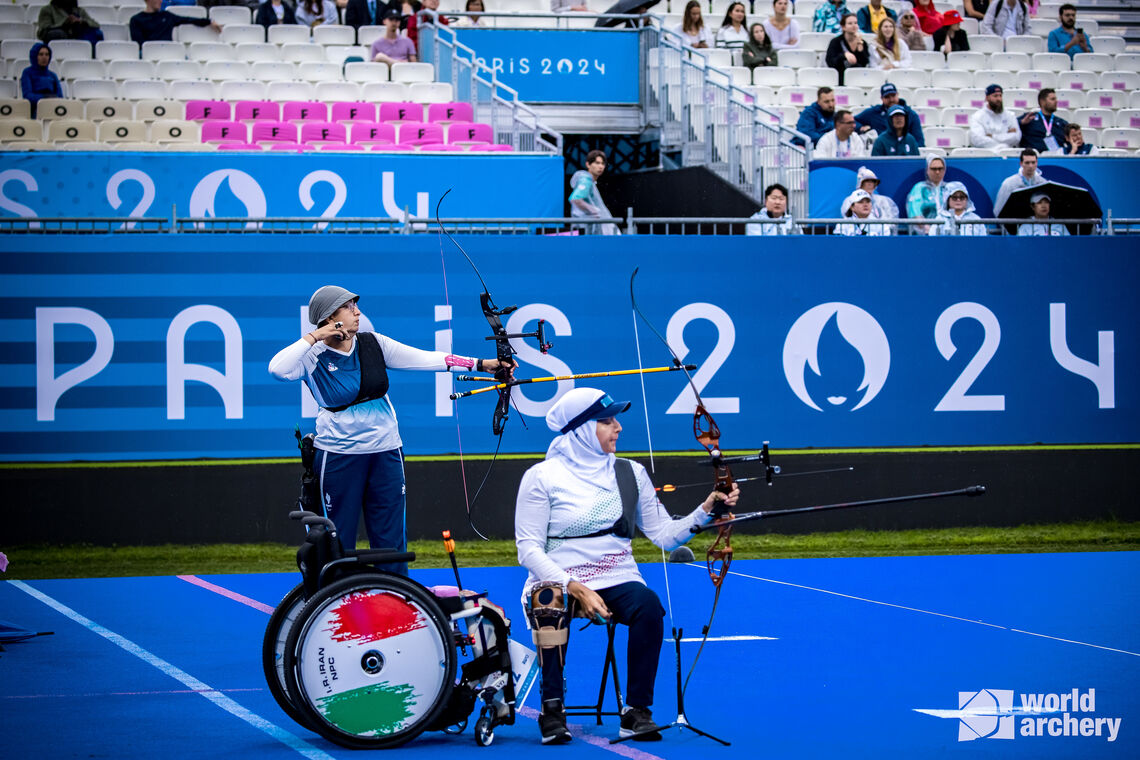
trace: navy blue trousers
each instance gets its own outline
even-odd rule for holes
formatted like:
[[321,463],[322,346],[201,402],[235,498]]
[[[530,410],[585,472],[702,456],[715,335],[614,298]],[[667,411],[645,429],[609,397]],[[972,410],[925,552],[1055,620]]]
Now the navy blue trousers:
[[[365,528],[371,548],[391,548],[403,552],[407,548],[405,484],[402,448],[389,451],[364,454],[341,454],[317,450],[314,467],[319,478],[325,515],[336,524],[342,545],[347,549],[355,549],[359,519],[363,510]],[[407,576],[407,563],[393,563],[376,567]]]
[[[628,582],[614,587],[597,590],[616,621],[629,627],[627,649],[626,704],[647,708],[653,704],[654,687],[663,639],[665,611],[656,593],[640,582]],[[542,699],[564,699],[563,661],[567,649],[563,646],[563,658],[558,657],[553,650],[543,653],[541,689]]]

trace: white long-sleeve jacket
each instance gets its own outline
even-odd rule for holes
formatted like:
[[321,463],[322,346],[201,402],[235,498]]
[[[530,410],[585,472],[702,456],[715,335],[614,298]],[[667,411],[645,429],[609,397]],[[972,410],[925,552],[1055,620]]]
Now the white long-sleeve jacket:
[[1000,114],[995,113],[986,105],[971,114],[969,121],[969,129],[970,143],[972,147],[992,148],[1017,147],[1021,139],[1021,131],[1015,115],[1010,110],[1005,110]]

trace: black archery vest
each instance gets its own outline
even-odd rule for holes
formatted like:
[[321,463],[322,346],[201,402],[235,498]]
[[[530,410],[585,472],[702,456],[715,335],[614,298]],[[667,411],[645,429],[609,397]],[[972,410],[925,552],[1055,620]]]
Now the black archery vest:
[[353,406],[385,396],[389,387],[386,365],[381,348],[374,334],[367,332],[357,334],[357,351],[360,370],[360,386],[357,396],[350,404],[334,407],[325,407],[328,411],[338,412]]

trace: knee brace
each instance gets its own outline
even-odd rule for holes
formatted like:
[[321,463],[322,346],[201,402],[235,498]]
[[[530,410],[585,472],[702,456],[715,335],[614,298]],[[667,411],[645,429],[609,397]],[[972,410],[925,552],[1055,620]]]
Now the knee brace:
[[540,663],[548,650],[555,649],[561,661],[568,636],[571,616],[566,591],[560,582],[544,582],[534,585],[528,597],[527,617],[531,628],[533,641],[538,651]]

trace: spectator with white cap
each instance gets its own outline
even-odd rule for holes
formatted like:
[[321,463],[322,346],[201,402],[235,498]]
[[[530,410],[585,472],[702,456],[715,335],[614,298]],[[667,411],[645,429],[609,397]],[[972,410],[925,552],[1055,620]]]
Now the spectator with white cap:
[[[842,216],[858,220],[868,220],[874,218],[871,195],[864,190],[860,189],[851,193],[843,202],[841,208]],[[891,225],[879,224],[866,224],[840,223],[834,229],[834,234],[845,236],[889,236],[891,232]]]
[[[363,508],[370,547],[406,551],[406,512],[403,448],[394,407],[388,395],[390,368],[440,372],[457,371],[497,372],[502,363],[497,359],[477,359],[436,351],[425,351],[401,343],[379,333],[361,330],[361,313],[357,305],[360,296],[341,287],[329,285],[316,290],[309,301],[308,318],[315,328],[277,353],[269,363],[269,373],[280,381],[304,381],[319,407],[316,420],[315,462],[325,515],[335,523],[345,548],[355,548],[358,522]],[[406,562],[380,567],[406,576]]]
[[872,211],[874,216],[885,219],[899,219],[899,209],[897,204],[890,196],[878,193],[877,189],[881,181],[869,167],[862,166],[857,170],[856,189],[862,189],[870,195],[872,200]]
[[1041,191],[1033,194],[1030,199],[1033,216],[1029,222],[1018,225],[1017,236],[1069,236],[1070,234],[1064,224],[1051,223],[1051,199],[1047,192]]

